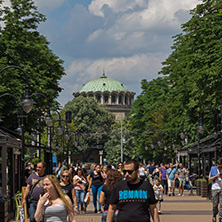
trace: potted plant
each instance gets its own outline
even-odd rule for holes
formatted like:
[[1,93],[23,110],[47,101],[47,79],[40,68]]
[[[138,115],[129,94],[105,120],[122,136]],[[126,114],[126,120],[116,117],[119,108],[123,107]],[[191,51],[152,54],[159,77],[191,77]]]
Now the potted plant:
[[207,197],[208,195],[208,184],[206,179],[198,179],[200,182],[200,196],[203,197]]
[[0,195],[0,221],[7,222],[8,220],[8,201],[9,199],[7,195]]

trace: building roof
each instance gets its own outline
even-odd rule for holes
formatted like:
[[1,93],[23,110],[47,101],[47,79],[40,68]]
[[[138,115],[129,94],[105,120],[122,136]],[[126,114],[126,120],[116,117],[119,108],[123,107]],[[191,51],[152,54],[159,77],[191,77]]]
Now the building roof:
[[113,91],[122,92],[120,91],[128,92],[128,90],[123,84],[116,80],[109,78],[103,73],[103,74],[101,77],[91,81],[84,85],[79,92],[79,93],[86,92],[96,92],[100,91],[102,92],[107,91],[111,92]]

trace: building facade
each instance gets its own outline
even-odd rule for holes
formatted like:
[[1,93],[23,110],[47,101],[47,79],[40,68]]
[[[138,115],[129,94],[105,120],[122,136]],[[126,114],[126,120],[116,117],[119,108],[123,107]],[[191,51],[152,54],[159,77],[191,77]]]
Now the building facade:
[[108,110],[114,114],[115,116],[115,120],[116,122],[121,121],[121,118],[123,118],[127,116],[127,115],[131,110],[131,106],[134,100],[134,97],[135,93],[133,92],[128,91],[128,90],[123,84],[116,80],[109,78],[104,73],[101,77],[91,81],[84,85],[79,92],[73,93],[74,98],[75,97],[81,96],[88,97],[92,97],[96,100],[98,104],[102,104],[106,106]]

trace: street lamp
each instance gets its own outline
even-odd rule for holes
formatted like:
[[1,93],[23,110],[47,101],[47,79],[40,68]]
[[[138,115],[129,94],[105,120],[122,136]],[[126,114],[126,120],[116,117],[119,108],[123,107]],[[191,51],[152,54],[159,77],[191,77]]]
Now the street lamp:
[[0,73],[7,69],[12,68],[17,69],[21,71],[22,71],[26,78],[26,86],[25,95],[21,102],[19,104],[21,105],[24,112],[29,113],[32,109],[33,105],[36,104],[31,98],[29,94],[29,88],[28,77],[25,71],[19,67],[17,66],[6,66],[8,67],[4,67],[1,71],[0,69]]

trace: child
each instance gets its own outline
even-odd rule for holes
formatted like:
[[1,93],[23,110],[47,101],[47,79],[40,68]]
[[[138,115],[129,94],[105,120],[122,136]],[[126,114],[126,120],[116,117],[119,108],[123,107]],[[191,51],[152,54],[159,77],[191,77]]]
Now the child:
[[163,193],[164,189],[162,185],[161,184],[160,180],[157,178],[155,180],[155,185],[153,187],[155,195],[156,200],[158,200],[158,213],[161,214],[161,203],[163,200]]

